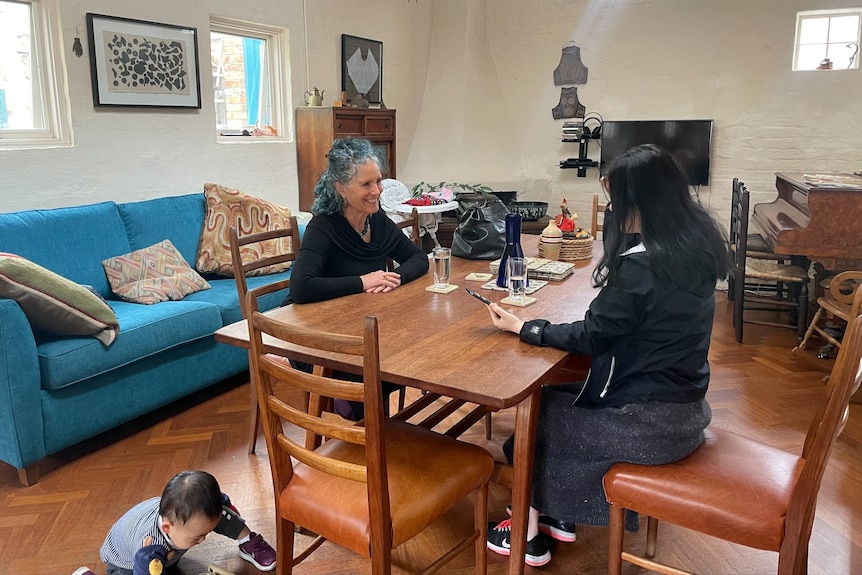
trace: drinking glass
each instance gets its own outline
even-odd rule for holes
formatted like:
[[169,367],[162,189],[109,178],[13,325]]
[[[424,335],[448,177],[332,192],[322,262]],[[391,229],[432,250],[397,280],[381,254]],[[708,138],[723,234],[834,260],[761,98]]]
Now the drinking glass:
[[432,252],[432,259],[434,279],[434,286],[438,288],[448,288],[449,282],[451,255],[451,249],[444,247],[435,247]]
[[518,257],[510,257],[507,262],[509,299],[514,302],[523,302],[526,298],[527,261],[527,259]]

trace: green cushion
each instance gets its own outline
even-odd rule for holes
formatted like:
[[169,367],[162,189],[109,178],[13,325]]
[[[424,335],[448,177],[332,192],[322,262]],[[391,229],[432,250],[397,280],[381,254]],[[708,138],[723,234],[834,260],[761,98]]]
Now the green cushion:
[[92,335],[107,346],[113,343],[120,329],[115,312],[102,300],[89,289],[17,255],[0,252],[0,297],[14,299],[22,309],[33,327],[34,331],[63,336]]

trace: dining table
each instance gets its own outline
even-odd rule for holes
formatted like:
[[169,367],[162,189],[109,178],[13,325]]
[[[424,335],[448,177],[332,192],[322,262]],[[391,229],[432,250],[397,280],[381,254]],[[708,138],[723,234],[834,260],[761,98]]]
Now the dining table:
[[[508,292],[482,288],[483,281],[469,281],[468,274],[490,274],[489,261],[451,257],[450,283],[460,286],[449,294],[426,290],[434,284],[432,272],[386,293],[361,293],[314,303],[288,305],[266,311],[264,315],[295,325],[328,332],[361,335],[365,316],[372,315],[378,319],[381,378],[386,381],[477,404],[493,411],[515,407],[514,444],[511,474],[512,498],[512,528],[508,573],[523,575],[534,446],[542,386],[584,378],[589,368],[589,356],[575,356],[557,348],[534,346],[521,341],[516,335],[495,328],[486,306],[463,288],[469,288],[496,302],[506,297]],[[542,318],[556,323],[580,321],[599,290],[592,285],[592,271],[602,254],[600,242],[595,242],[591,259],[575,262],[574,273],[560,281],[551,281],[530,295],[536,301],[525,307],[503,306],[524,320]],[[343,371],[361,373],[361,359],[299,347],[266,337],[264,347],[279,350],[292,359]],[[245,348],[249,346],[248,324],[244,319],[219,329],[215,334],[216,341]],[[525,235],[521,238],[524,255],[536,257],[538,236]]]

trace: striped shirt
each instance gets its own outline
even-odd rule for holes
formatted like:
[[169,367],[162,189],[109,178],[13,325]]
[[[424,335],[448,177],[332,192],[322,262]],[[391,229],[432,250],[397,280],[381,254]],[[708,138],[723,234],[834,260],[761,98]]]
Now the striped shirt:
[[165,566],[168,567],[177,563],[186,550],[176,549],[166,535],[161,531],[159,516],[160,497],[155,497],[138,504],[124,514],[113,526],[109,532],[100,550],[100,557],[102,561],[120,568],[132,570],[134,566],[134,558],[138,550],[144,546],[144,539],[148,536],[152,537],[152,545],[160,545],[168,549],[168,560]]

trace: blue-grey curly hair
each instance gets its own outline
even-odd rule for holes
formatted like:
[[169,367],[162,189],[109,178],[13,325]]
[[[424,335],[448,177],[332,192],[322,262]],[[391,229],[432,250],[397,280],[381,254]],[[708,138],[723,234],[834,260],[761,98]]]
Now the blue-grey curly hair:
[[314,189],[315,200],[310,210],[314,214],[328,214],[341,213],[345,205],[345,202],[334,186],[337,181],[346,186],[357,172],[358,166],[371,160],[375,161],[380,168],[381,172],[385,171],[385,163],[372,143],[365,139],[357,138],[342,138],[334,141],[331,150],[327,153],[328,167],[321,175]]

